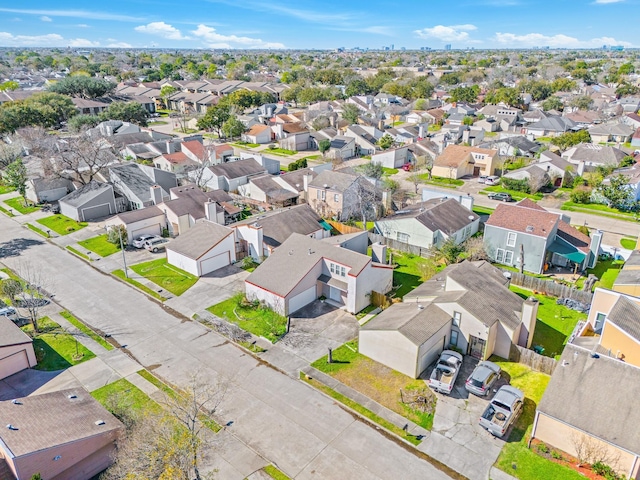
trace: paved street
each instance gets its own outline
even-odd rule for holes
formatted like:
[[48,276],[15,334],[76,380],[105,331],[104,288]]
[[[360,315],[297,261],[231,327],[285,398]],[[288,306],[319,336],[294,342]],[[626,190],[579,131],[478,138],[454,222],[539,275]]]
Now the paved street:
[[48,290],[55,295],[54,299],[93,326],[111,335],[139,362],[170,382],[181,386],[194,371],[210,382],[229,382],[230,388],[220,409],[221,423],[234,422],[224,433],[230,437],[210,465],[218,470],[219,478],[242,479],[270,461],[294,479],[335,478],[381,479],[412,478],[444,479],[449,477],[426,462],[355,418],[326,397],[306,385],[263,364],[198,323],[174,317],[160,305],[142,294],[102,273],[0,214],[0,261],[17,270],[26,261],[41,268],[44,276],[51,280]]

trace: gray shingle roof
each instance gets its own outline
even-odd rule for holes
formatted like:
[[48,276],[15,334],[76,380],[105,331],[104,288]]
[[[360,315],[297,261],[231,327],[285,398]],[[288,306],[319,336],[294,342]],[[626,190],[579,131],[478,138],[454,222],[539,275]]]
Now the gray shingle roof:
[[[138,198],[144,202],[152,200],[150,191],[150,187],[156,185],[156,182],[145,173],[138,163],[126,163],[116,166],[110,167],[111,174],[118,177],[112,180],[116,188],[121,183],[127,186]],[[169,194],[162,188],[162,196],[165,197]]]
[[20,344],[31,343],[32,339],[25,333],[6,316],[0,314],[0,347]]
[[318,188],[323,188],[326,184],[329,190],[343,192],[349,188],[354,183],[358,176],[331,170],[324,170],[308,185]]
[[637,402],[640,397],[640,369],[613,358],[602,355],[598,358],[592,358],[589,351],[571,344],[567,344],[537,409],[541,412],[636,454],[640,454],[640,436],[634,426],[640,425],[640,409]]
[[210,167],[211,172],[220,177],[225,177],[229,179],[233,179],[245,176],[255,175],[267,172],[265,168],[252,158],[244,159],[217,165]]
[[158,216],[162,216],[163,212],[156,205],[144,208],[120,213],[117,216],[120,220],[126,224],[131,224],[143,220],[152,218]]
[[60,201],[65,203],[74,207],[79,207],[98,195],[113,188],[110,184],[101,183],[94,180],[89,183],[63,197]]
[[558,132],[564,132],[569,131],[576,128],[577,124],[571,120],[565,117],[559,116],[547,116],[549,117],[540,120],[528,126],[529,129],[542,130],[546,130]]
[[183,255],[191,259],[197,260],[228,236],[233,234],[233,230],[227,227],[205,220],[197,223],[184,233],[166,245],[166,249]]
[[[640,305],[623,296],[620,296],[607,316],[607,320],[614,324],[640,342]],[[636,271],[636,274],[640,273]]]

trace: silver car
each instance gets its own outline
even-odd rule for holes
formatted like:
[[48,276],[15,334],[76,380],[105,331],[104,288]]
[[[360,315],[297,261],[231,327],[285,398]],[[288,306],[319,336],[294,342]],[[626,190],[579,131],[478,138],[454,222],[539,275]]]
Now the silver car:
[[164,238],[159,237],[148,240],[144,243],[144,248],[151,252],[155,253],[161,250],[164,250],[168,241]]
[[494,363],[489,361],[483,361],[478,364],[465,383],[466,390],[478,396],[486,396],[488,394],[495,383],[500,377],[501,373],[501,367]]
[[138,237],[133,240],[132,245],[136,248],[140,249],[144,248],[144,246],[146,242],[155,238],[162,238],[157,235],[145,234]]

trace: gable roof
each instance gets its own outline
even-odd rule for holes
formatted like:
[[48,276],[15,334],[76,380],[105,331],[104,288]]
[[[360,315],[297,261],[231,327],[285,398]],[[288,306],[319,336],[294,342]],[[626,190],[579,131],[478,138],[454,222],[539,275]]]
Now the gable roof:
[[210,171],[217,176],[232,179],[264,173],[267,173],[266,169],[253,158],[252,157],[231,162],[221,164],[209,167]]
[[120,213],[114,216],[118,218],[125,224],[129,224],[134,223],[139,221],[156,217],[164,215],[158,206],[153,205],[145,208]]
[[166,200],[161,204],[177,216],[190,215],[196,220],[205,218],[205,203],[211,200],[219,203],[224,202],[231,202],[232,198],[227,193],[220,190],[215,190],[208,192],[204,192],[193,184],[189,184],[172,188],[170,191],[172,199]]
[[28,343],[33,343],[31,337],[24,332],[5,315],[0,315],[0,348],[3,347]]
[[600,145],[590,144],[581,144],[565,152],[564,157],[576,161],[583,161],[593,163],[617,166],[622,158],[624,158],[627,154],[623,151],[615,147]]
[[259,134],[270,128],[269,126],[261,124],[254,124],[245,134],[247,135],[254,136]]
[[462,206],[459,202],[452,198],[435,198],[410,207],[412,208],[401,210],[392,215],[383,218],[379,221],[400,219],[401,218],[414,218],[427,228],[433,232],[440,231],[447,235],[451,235],[477,220],[479,216]]
[[564,132],[575,129],[577,126],[577,124],[569,118],[560,116],[548,116],[528,126],[528,129],[539,130],[546,130],[558,132]]
[[527,203],[519,203],[515,205],[499,204],[495,210],[490,216],[485,225],[501,228],[540,237],[547,238],[554,229],[559,220],[559,215],[549,212],[539,207],[534,208]]
[[207,220],[203,220],[198,222],[192,227],[167,244],[166,249],[173,251],[193,260],[197,260],[227,237],[233,234],[233,230],[229,228]]
[[283,181],[301,193],[304,189],[304,175],[311,175],[311,180],[319,175],[315,171],[309,168],[304,168],[285,173],[277,177],[279,181]]
[[561,238],[578,249],[587,254],[589,253],[591,240],[590,237],[570,225],[562,220],[558,222],[557,236]]
[[620,296],[607,316],[606,320],[617,326],[631,336],[637,341],[640,342],[640,305],[632,301],[624,296]]
[[58,201],[60,201],[74,207],[78,207],[82,205],[104,192],[113,189],[112,185],[105,183],[100,183],[94,180],[91,181],[91,182],[70,193]]
[[309,185],[318,188],[325,188],[325,184],[329,190],[343,192],[346,190],[359,178],[355,175],[332,170],[323,171],[309,183]]
[[[139,164],[132,162],[110,167],[110,173],[118,178],[112,182],[117,189],[119,183],[124,184],[134,195],[144,202],[151,200],[150,188],[158,184],[144,171]],[[161,188],[163,197],[168,195],[166,191]],[[157,169],[150,167],[152,172]]]
[[202,143],[196,140],[181,143],[181,149],[185,149],[192,153],[199,159],[202,161],[206,160],[207,156],[204,146]]
[[469,159],[470,155],[473,153],[477,153],[491,157],[495,156],[497,154],[497,150],[479,148],[477,147],[464,146],[460,145],[448,145],[442,153],[435,160],[434,164],[438,166],[448,166],[452,165],[459,166]]
[[640,395],[640,369],[621,361],[602,355],[597,358],[592,357],[589,351],[571,344],[567,344],[538,406],[537,410],[581,430],[636,454],[640,454],[640,436],[635,428],[625,428],[625,426],[640,425],[640,410],[637,406]]

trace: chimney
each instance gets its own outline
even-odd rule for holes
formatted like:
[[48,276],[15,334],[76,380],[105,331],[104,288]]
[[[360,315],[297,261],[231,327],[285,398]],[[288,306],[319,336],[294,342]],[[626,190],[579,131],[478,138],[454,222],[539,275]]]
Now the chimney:
[[160,186],[158,185],[152,185],[150,188],[150,193],[151,199],[154,205],[157,205],[163,202],[162,194],[162,190]]
[[372,260],[377,263],[386,264],[387,262],[387,246],[379,242],[372,244],[371,249],[372,247]]
[[590,232],[591,243],[589,248],[590,252],[589,257],[587,264],[587,268],[591,268],[595,267],[598,258],[602,240],[603,234],[602,230],[597,230]]
[[425,138],[425,131],[424,126],[425,125],[421,124],[418,129],[418,137],[421,139]]
[[385,189],[382,193],[382,204],[385,211],[385,214],[389,213],[392,209],[392,196],[390,191]]
[[313,177],[313,175],[309,173],[303,175],[303,188],[304,192],[307,192],[309,183],[312,181]]
[[530,348],[532,343],[536,325],[537,313],[539,304],[537,299],[534,297],[530,297],[523,303],[522,310],[522,325],[518,344],[523,347]]
[[208,199],[204,204],[205,214],[206,219],[212,222],[217,223],[217,204],[212,199]]

